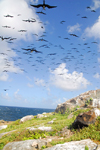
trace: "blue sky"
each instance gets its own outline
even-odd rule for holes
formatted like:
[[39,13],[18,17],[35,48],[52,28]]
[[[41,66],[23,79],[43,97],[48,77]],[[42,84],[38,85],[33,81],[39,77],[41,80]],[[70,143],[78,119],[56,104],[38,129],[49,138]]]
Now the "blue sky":
[[[31,107],[36,108],[56,108],[58,103],[62,103],[71,98],[75,97],[80,94],[89,90],[95,90],[100,88],[100,0],[58,0],[45,0],[47,4],[57,6],[56,8],[48,9],[43,10],[43,8],[35,8],[29,5],[32,4],[41,4],[44,2],[41,0],[0,0],[0,19],[1,17],[0,26],[0,90],[0,105],[11,106]],[[25,49],[32,49],[32,48],[39,52],[37,54],[35,51],[27,50]],[[30,20],[34,22],[25,22],[25,20]],[[37,13],[41,11],[46,14]],[[26,32],[22,32],[22,30],[26,30]]]

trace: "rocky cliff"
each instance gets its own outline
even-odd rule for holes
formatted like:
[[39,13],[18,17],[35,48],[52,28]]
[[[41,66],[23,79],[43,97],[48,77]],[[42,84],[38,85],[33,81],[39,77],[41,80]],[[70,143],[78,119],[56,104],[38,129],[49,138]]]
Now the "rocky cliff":
[[57,107],[55,111],[57,114],[59,112],[64,113],[70,109],[73,109],[77,107],[77,106],[82,107],[86,107],[89,106],[94,107],[98,108],[96,107],[100,108],[100,89],[96,90],[94,90],[88,91],[84,93],[83,93],[76,97],[68,100],[68,101],[65,102],[57,105]]

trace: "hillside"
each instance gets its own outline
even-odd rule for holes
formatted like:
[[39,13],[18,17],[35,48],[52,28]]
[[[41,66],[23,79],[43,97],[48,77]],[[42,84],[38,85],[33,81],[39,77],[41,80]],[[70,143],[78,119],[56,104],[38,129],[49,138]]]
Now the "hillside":
[[57,105],[57,107],[55,111],[57,114],[58,112],[65,113],[67,111],[69,110],[67,109],[73,109],[79,107],[83,108],[87,106],[86,105],[90,99],[92,100],[90,104],[89,102],[89,106],[93,107],[97,107],[100,108],[100,89],[96,90],[94,90],[88,91],[84,93],[80,94],[80,95],[65,102]]
[[[55,112],[51,113],[47,113],[39,114],[36,116],[26,116],[18,120],[11,122],[6,122],[2,120],[0,124],[0,150],[14,150],[12,149],[21,150],[21,149],[28,150],[43,150],[41,149],[49,150],[53,150],[57,149],[61,150],[62,146],[64,150],[69,150],[69,149],[73,150],[73,148],[76,150],[83,150],[81,149],[88,150],[100,150],[100,109],[95,107],[97,106],[99,107],[100,90],[95,90],[97,91],[89,91],[78,96],[66,102],[65,101],[66,106],[72,106],[68,109],[64,110],[64,113],[61,112],[62,109],[59,109],[58,114],[57,112],[56,114],[57,108]],[[4,129],[2,128],[4,125]],[[77,127],[76,125],[77,122]],[[79,125],[81,124],[82,126]]]

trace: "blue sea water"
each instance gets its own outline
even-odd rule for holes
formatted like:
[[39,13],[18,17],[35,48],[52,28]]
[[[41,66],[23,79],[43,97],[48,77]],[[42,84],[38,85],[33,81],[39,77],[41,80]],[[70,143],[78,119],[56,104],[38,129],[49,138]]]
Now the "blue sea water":
[[44,112],[48,113],[49,112],[54,112],[54,109],[50,109],[36,108],[31,108],[19,107],[5,106],[0,106],[0,120],[10,121],[14,121],[18,119],[20,119],[25,116],[28,115],[33,115],[42,114]]

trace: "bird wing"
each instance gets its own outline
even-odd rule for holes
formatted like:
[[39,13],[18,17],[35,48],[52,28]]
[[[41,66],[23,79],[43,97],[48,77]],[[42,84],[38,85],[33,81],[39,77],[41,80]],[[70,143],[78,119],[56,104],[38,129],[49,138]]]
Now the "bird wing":
[[45,4],[45,7],[52,8],[58,7],[56,6],[51,6],[47,4]]
[[35,5],[33,5],[29,4],[33,7],[37,7],[35,8],[43,7],[43,4]]

